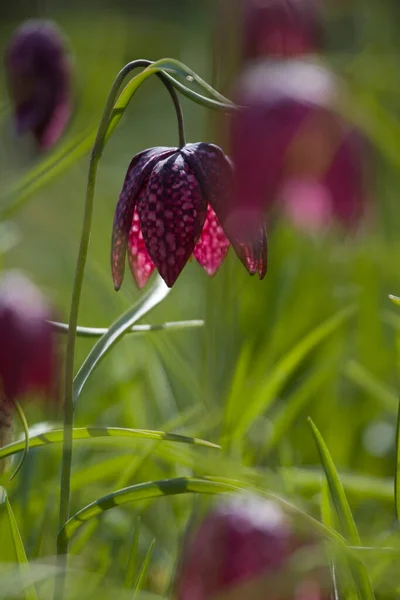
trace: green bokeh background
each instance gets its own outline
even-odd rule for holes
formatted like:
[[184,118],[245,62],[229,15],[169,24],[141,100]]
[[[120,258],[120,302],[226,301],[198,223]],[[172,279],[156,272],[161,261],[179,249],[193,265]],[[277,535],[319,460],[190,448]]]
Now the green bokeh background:
[[[134,483],[184,475],[214,474],[249,481],[284,496],[319,519],[321,465],[307,419],[310,415],[322,433],[345,484],[363,543],[379,545],[394,525],[393,477],[395,469],[395,436],[398,390],[400,311],[387,297],[400,292],[399,191],[400,187],[399,116],[400,97],[399,44],[396,34],[397,2],[353,2],[327,7],[327,59],[342,76],[350,96],[352,113],[371,141],[371,190],[375,216],[367,230],[352,238],[333,233],[323,239],[307,239],[282,223],[269,234],[270,271],[263,283],[249,277],[232,253],[212,281],[195,262],[189,263],[166,300],[144,320],[150,323],[188,319],[206,319],[204,328],[127,336],[102,363],[85,388],[76,412],[77,426],[98,425],[174,430],[223,444],[220,452],[165,443],[151,444],[77,443],[74,454],[72,512],[107,493]],[[182,60],[206,80],[211,80],[214,2],[165,1],[142,2],[71,2],[67,8],[58,2],[15,2],[15,6],[1,7],[0,45],[3,50],[11,31],[24,18],[42,16],[56,19],[69,38],[76,62],[76,113],[68,135],[72,139],[83,129],[97,125],[111,82],[122,65],[135,57],[154,59],[169,56]],[[140,296],[128,274],[121,292],[114,293],[109,266],[110,237],[114,209],[127,166],[135,153],[149,146],[176,144],[175,117],[167,94],[157,80],[150,80],[138,91],[104,153],[99,170],[93,228],[79,320],[83,326],[106,326]],[[87,155],[38,191],[1,231],[2,267],[23,269],[50,295],[65,321],[68,312],[83,211],[88,163]],[[166,597],[178,550],[189,516],[199,507],[200,499],[191,495],[132,504],[112,510],[74,537],[72,565],[89,572],[87,597],[101,580],[105,599],[122,585],[137,515],[141,516],[139,562],[155,537],[156,542],[143,588]],[[34,561],[54,554],[61,448],[32,449],[18,477],[11,484],[4,480],[30,560]],[[8,186],[28,172],[35,160],[28,142],[14,139],[7,108],[1,112],[0,159],[1,194],[6,198]],[[188,141],[216,141],[215,121],[205,109],[183,100]],[[32,402],[25,405],[30,424],[51,420],[54,414]],[[14,561],[4,526],[0,531],[0,561]],[[348,306],[351,312],[324,337],[320,330]],[[81,362],[93,343],[80,338],[77,348],[77,365]],[[400,578],[390,571],[390,585],[395,599]],[[1,82],[2,105],[7,106],[6,86]],[[71,581],[71,597],[81,597]],[[39,597],[48,598],[45,585]],[[241,423],[250,409],[251,419]]]

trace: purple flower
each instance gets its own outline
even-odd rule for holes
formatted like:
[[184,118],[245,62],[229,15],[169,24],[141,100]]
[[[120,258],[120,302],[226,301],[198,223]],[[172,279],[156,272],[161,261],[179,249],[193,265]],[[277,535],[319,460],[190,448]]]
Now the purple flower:
[[15,31],[8,45],[5,56],[5,65],[11,99],[13,104],[16,127],[19,134],[30,132],[34,137],[40,150],[46,150],[52,147],[59,139],[67,126],[71,112],[71,64],[65,45],[64,40],[56,26],[50,21],[32,20],[24,23]]
[[37,392],[50,396],[54,395],[57,383],[58,365],[58,359],[54,344],[50,325],[47,320],[51,318],[51,309],[47,302],[36,287],[20,273],[10,271],[1,275],[0,283],[0,404],[12,406],[14,401],[27,394]]
[[[303,573],[300,577],[291,569],[290,560],[298,549],[310,546],[310,540],[300,536],[294,529],[291,521],[278,504],[255,497],[247,496],[230,499],[213,509],[197,527],[189,532],[180,561],[175,584],[177,600],[207,600],[214,597],[230,597],[229,593],[242,586],[245,591],[244,595],[235,594],[231,597],[244,597],[248,600],[270,598],[276,600],[320,600],[324,597],[320,575],[316,573]],[[274,575],[274,587],[270,583]]]
[[320,229],[335,220],[345,227],[351,227],[357,224],[363,214],[366,203],[365,184],[365,153],[364,142],[359,133],[342,118],[335,109],[339,89],[338,84],[332,73],[320,64],[309,61],[290,60],[284,61],[269,61],[245,70],[239,82],[237,93],[237,102],[244,107],[232,117],[230,127],[231,151],[235,166],[235,194],[234,207],[245,207],[248,212],[253,212],[259,221],[265,212],[277,207],[297,226],[304,229]]
[[317,0],[243,0],[243,57],[244,61],[255,60],[270,57],[291,57],[318,52],[321,47],[322,29],[320,12],[317,5]]
[[119,289],[123,281],[126,251],[128,251],[129,265],[138,286],[143,288],[155,267],[168,286],[172,287],[192,253],[209,275],[213,275],[224,260],[230,243],[247,270],[252,275],[258,272],[260,279],[266,274],[267,253],[265,232],[261,225],[251,240],[241,235],[240,227],[230,219],[232,168],[230,161],[216,145],[203,143],[185,145],[182,149],[159,147],[144,151],[134,157],[129,167],[115,212],[112,241],[112,270],[115,289]]

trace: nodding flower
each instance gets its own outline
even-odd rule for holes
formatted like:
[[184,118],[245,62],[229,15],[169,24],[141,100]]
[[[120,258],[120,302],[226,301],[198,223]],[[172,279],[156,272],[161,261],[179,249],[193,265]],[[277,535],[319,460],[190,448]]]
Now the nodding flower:
[[230,161],[219,147],[206,143],[196,143],[177,148],[156,147],[142,152],[134,157],[129,167],[116,208],[113,227],[111,263],[115,289],[119,289],[123,281],[126,252],[128,256],[130,269],[139,288],[143,288],[155,267],[169,287],[173,285],[192,254],[210,276],[214,275],[224,260],[230,244],[251,276],[257,272],[261,280],[265,275],[267,266],[267,242],[264,226],[260,225],[252,239],[242,234],[240,223],[231,215],[232,181],[233,169]]
[[0,440],[5,429],[10,426],[15,402],[26,395],[36,393],[42,394],[49,398],[55,398],[58,387],[58,372],[59,362],[50,324],[47,320],[52,318],[52,311],[49,304],[34,284],[21,274],[15,271],[11,271],[1,274],[0,280]]
[[299,57],[303,55],[318,53],[322,46],[322,16],[316,0],[242,0],[243,5],[242,32],[242,58],[245,62],[269,58],[276,58]]
[[72,108],[71,92],[72,82],[72,71],[71,60],[63,37],[56,26],[51,21],[29,20],[17,28],[8,44],[5,55],[5,66],[9,91],[13,107],[17,134],[32,133],[40,150],[48,150],[59,140],[69,122]]
[[258,221],[273,209],[277,209],[297,227],[304,230],[320,230],[335,221],[347,229],[358,224],[366,209],[366,143],[356,128],[342,117],[337,109],[340,87],[334,75],[319,62],[298,59],[283,61],[269,61],[244,69],[237,86],[235,99],[241,107],[230,119],[230,150],[235,166],[235,199],[232,204],[259,214]]
[[296,572],[296,555],[301,552],[310,556],[317,553],[321,559],[321,549],[309,532],[301,531],[290,516],[286,514],[278,503],[249,495],[234,497],[215,506],[196,527],[189,529],[182,551],[175,580],[175,596],[177,600],[207,600],[211,598],[245,598],[249,600],[262,600],[269,598],[276,600],[320,600],[329,598],[325,565]]

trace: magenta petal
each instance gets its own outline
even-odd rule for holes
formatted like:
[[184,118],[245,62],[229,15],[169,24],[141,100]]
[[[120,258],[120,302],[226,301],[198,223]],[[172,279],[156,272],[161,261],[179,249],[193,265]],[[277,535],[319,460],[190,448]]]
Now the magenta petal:
[[125,261],[125,257],[130,229],[131,229],[136,201],[142,187],[149,176],[153,167],[157,162],[175,151],[175,149],[171,148],[156,147],[138,154],[134,157],[129,166],[115,211],[112,236],[111,264],[115,290],[120,289],[124,277]]
[[261,280],[267,272],[267,241],[263,218],[260,213],[249,215],[245,205],[239,212],[233,203],[232,185],[233,181],[233,169],[232,164],[219,147],[212,144],[200,143],[186,145],[183,150],[187,162],[195,174],[206,199],[212,207],[226,235],[239,259],[251,275],[258,273]]
[[181,152],[176,152],[174,155],[158,163],[153,170],[145,190],[138,199],[138,211],[143,238],[149,255],[157,268],[161,276],[169,287],[173,285],[192,253],[199,238],[204,224],[207,209],[205,201],[195,177],[189,166],[185,162]]
[[206,271],[210,277],[214,275],[222,263],[229,249],[229,242],[225,235],[216,215],[212,207],[208,204],[207,214],[202,233],[193,253],[196,259],[199,263]]
[[155,267],[148,253],[143,240],[143,236],[140,227],[139,215],[135,209],[132,226],[130,230],[128,244],[128,260],[132,274],[140,290],[145,286]]

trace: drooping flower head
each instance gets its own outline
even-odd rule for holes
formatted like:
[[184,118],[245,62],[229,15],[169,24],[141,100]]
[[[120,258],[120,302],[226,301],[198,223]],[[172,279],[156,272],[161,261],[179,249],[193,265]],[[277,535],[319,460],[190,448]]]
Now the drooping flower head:
[[322,31],[321,16],[316,0],[243,0],[243,57],[244,61],[274,58],[292,57],[315,53],[321,50]]
[[[216,597],[221,598],[243,585],[243,596],[237,594],[232,597],[245,597],[248,600],[263,600],[269,598],[276,600],[319,600],[330,596],[324,594],[319,576],[315,573],[306,573],[299,577],[291,571],[290,561],[296,551],[304,545],[310,545],[311,540],[300,537],[293,527],[292,522],[277,503],[247,496],[235,498],[216,506],[195,529],[189,532],[181,557],[175,584],[177,600],[206,600]],[[268,576],[275,576],[273,587],[268,579]]]
[[58,361],[49,321],[52,312],[48,303],[36,287],[25,277],[17,272],[10,271],[1,275],[0,283],[0,404],[11,404],[19,398],[27,394],[39,392],[51,397],[54,393],[57,381]]
[[5,66],[10,94],[13,105],[17,132],[23,134],[28,132],[32,133],[40,150],[46,150],[53,146],[61,136],[67,125],[71,114],[71,64],[64,40],[57,27],[51,21],[32,20],[24,23],[15,31],[8,45],[5,56]]
[[347,228],[357,224],[365,208],[365,183],[364,172],[365,144],[358,131],[344,120],[337,112],[338,82],[329,70],[320,64],[309,61],[294,60],[290,61],[270,61],[245,70],[239,82],[236,101],[243,107],[232,117],[230,124],[231,151],[235,166],[235,204],[262,214],[276,206],[296,225],[304,229],[320,229],[335,220]]
[[232,165],[219,147],[210,143],[187,144],[181,148],[156,147],[142,152],[133,158],[128,170],[116,209],[113,228],[111,261],[115,289],[119,289],[123,281],[126,251],[132,273],[139,287],[144,286],[155,267],[168,286],[172,287],[192,253],[210,276],[215,273],[223,261],[231,243],[236,253],[250,274],[258,273],[261,279],[266,273],[267,254],[265,228],[261,225],[253,239],[242,237],[240,227],[232,224],[230,217],[232,174]]

